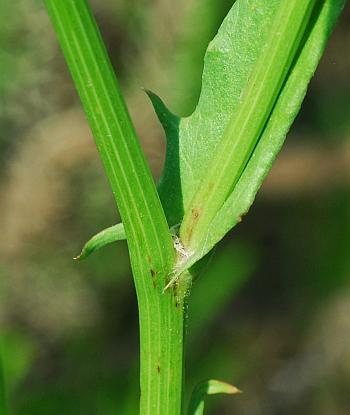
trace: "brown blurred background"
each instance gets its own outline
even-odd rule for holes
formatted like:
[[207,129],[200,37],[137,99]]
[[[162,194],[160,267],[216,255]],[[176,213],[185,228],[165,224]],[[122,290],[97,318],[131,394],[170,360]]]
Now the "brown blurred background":
[[[136,414],[138,406],[138,343],[137,310],[125,242],[107,247],[82,263],[75,263],[72,259],[91,235],[119,220],[115,205],[70,77],[41,0],[0,1],[2,14],[0,29],[0,247],[0,315],[1,343],[11,408],[14,415]],[[188,320],[187,381],[188,393],[197,381],[210,377],[232,382],[244,391],[243,395],[232,397],[219,396],[208,399],[207,414],[274,415],[346,415],[350,413],[350,151],[350,6],[344,12],[313,81],[301,112],[273,169],[246,219],[221,243],[207,271],[193,287]],[[155,177],[159,176],[164,157],[163,133],[141,87],[147,87],[160,95],[174,112],[184,116],[193,110],[198,96],[204,50],[233,2],[229,0],[96,0],[91,2]]]

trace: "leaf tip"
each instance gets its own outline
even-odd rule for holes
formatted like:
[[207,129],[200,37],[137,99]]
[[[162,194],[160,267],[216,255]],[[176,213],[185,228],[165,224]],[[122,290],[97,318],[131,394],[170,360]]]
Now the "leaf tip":
[[84,250],[82,250],[81,253],[74,257],[73,258],[74,261],[80,261],[84,259],[85,259],[86,256]]
[[150,100],[156,114],[165,131],[167,135],[173,131],[177,131],[180,120],[180,118],[169,110],[161,98],[156,94],[150,90],[146,88],[141,89],[146,93]]
[[209,380],[207,384],[207,393],[208,395],[221,393],[228,394],[240,394],[244,392],[232,384],[231,384],[217,380]]

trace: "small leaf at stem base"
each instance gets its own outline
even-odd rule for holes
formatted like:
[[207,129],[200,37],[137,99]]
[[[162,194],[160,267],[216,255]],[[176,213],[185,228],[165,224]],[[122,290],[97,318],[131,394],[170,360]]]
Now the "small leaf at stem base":
[[243,393],[238,388],[230,384],[220,381],[212,379],[199,383],[195,388],[192,394],[188,412],[188,415],[203,415],[204,411],[204,400],[207,395],[220,394],[220,393],[227,394],[234,394]]

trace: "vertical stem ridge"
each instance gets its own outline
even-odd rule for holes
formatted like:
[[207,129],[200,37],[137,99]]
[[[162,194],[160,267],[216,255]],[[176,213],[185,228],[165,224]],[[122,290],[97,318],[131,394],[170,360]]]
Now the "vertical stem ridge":
[[85,0],[45,0],[46,5],[85,111],[124,223],[139,306],[141,367],[140,374],[141,393],[140,410],[141,415],[180,415],[182,400],[183,321],[184,315],[182,300],[178,301],[173,290],[162,293],[175,259],[175,254],[171,237],[166,220],[149,167],[146,162],[120,90],[117,81],[95,21]]

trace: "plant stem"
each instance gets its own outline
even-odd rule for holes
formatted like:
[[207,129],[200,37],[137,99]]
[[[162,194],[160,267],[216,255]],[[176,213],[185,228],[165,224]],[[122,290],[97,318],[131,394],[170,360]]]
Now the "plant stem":
[[145,415],[180,415],[182,402],[183,354],[183,335],[185,306],[186,280],[163,293],[175,259],[175,253],[171,236],[155,185],[142,151],[95,21],[85,0],[45,0],[47,8],[82,102],[117,203],[125,228],[138,301],[140,326],[140,352],[141,356],[140,381],[141,391],[140,414]]

